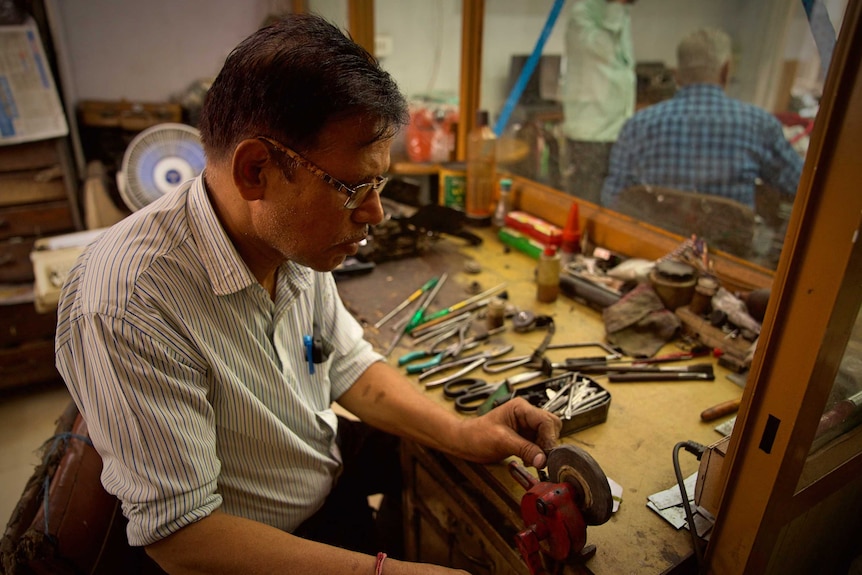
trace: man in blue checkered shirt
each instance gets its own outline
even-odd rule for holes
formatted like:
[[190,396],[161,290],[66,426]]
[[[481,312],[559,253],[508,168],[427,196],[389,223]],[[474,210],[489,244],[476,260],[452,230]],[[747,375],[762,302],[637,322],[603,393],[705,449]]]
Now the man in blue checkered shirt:
[[640,111],[627,121],[612,149],[609,170],[601,192],[602,205],[613,208],[621,191],[634,185],[652,185],[721,196],[754,208],[756,179],[782,192],[794,196],[800,178],[803,161],[784,136],[781,124],[775,117],[760,108],[728,97],[724,91],[729,75],[731,44],[728,34],[716,29],[701,29],[683,39],[677,49],[679,89],[673,98]]

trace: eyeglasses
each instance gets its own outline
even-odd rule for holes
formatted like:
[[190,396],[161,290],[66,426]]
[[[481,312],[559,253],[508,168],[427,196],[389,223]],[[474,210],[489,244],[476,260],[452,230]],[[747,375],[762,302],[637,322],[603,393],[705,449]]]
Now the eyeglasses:
[[380,192],[388,181],[386,177],[378,176],[371,182],[360,184],[353,187],[346,185],[291,149],[267,137],[258,135],[258,139],[271,146],[278,152],[292,159],[302,167],[328,184],[338,191],[347,195],[347,199],[344,204],[345,209],[354,209],[362,204],[369,192],[374,191]]

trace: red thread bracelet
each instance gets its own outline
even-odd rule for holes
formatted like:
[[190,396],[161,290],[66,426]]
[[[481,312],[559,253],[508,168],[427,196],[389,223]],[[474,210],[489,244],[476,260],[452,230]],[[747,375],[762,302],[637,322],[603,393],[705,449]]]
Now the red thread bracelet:
[[383,565],[386,558],[387,554],[383,552],[379,552],[377,555],[377,559],[376,566],[375,575],[382,575],[383,571]]

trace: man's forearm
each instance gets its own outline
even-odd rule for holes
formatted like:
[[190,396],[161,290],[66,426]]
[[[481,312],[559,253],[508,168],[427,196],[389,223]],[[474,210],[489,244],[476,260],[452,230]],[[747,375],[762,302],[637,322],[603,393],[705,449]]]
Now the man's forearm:
[[[250,520],[216,511],[211,515],[146,548],[147,553],[170,575],[267,574],[349,574],[370,575],[374,573],[377,561],[375,557],[303,539],[269,526]],[[457,572],[441,567],[386,559],[384,572],[388,575],[443,575]]]
[[423,394],[416,385],[387,364],[377,363],[370,367],[337,402],[368,424],[393,434],[412,439],[425,445],[471,461],[483,463],[495,462],[511,455],[518,455],[529,465],[544,466],[545,452],[557,443],[561,422],[556,416],[536,408],[519,398],[510,401],[482,416],[465,418]]
[[337,402],[368,424],[388,432],[415,440],[423,444],[452,453],[452,446],[458,443],[459,435],[455,429],[461,421],[461,417],[437,404],[428,400],[414,384],[389,365],[379,362],[372,365],[348,391]]

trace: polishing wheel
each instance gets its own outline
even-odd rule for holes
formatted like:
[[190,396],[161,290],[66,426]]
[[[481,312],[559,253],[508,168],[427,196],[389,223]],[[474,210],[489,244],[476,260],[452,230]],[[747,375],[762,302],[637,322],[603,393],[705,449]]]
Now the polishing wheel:
[[551,450],[548,455],[548,471],[550,480],[557,483],[567,483],[573,486],[577,499],[576,503],[587,525],[600,525],[605,523],[610,519],[613,508],[613,500],[607,477],[598,464],[587,452],[573,445],[561,445]]

